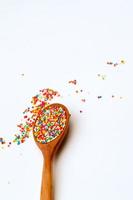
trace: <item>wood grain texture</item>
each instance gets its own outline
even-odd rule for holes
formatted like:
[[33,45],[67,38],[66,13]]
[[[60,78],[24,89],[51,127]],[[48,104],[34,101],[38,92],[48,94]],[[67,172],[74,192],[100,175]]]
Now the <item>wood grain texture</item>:
[[[47,106],[48,109],[51,106],[57,106],[61,107],[65,110],[66,114],[66,122],[64,130],[59,136],[52,141],[48,143],[44,144],[37,142],[35,136],[34,138],[37,145],[41,151],[43,155],[44,161],[42,175],[42,182],[41,191],[40,200],[54,200],[53,189],[52,174],[52,170],[53,158],[55,154],[63,140],[66,135],[67,135],[69,126],[69,121],[70,115],[68,110],[64,105],[57,103]],[[34,131],[34,128],[33,129]]]
[[41,193],[40,200],[53,200],[53,192],[52,177],[52,161],[53,160],[49,159],[49,157],[46,157],[44,162],[42,176],[42,180]]

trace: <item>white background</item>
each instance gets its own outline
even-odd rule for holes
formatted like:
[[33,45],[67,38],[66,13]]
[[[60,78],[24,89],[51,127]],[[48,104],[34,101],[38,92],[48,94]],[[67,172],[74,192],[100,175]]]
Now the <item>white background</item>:
[[[17,1],[1,0],[0,3],[0,90],[1,94],[0,101],[0,135],[12,139],[16,129],[16,125],[21,118],[22,112],[29,103],[31,97],[37,93],[39,89],[45,88],[49,87],[60,91],[63,96],[59,101],[63,103],[69,108],[71,115],[71,124],[69,137],[54,161],[54,176],[55,200],[79,200],[83,199],[90,200],[133,200],[133,161],[132,157],[133,147],[133,136],[132,117],[133,109],[132,104],[133,100],[132,89],[133,59],[132,55],[133,49],[133,30],[132,26],[133,18],[133,4],[131,0],[115,0],[109,1],[103,0],[99,1],[81,0],[57,0],[41,1],[21,0]],[[40,193],[41,175],[43,160],[40,152],[31,138],[25,144],[0,151],[0,200],[39,200]],[[105,65],[107,61],[119,62],[121,59],[125,59],[127,63],[116,68]],[[83,98],[87,98],[85,103],[80,101],[81,96],[77,96],[73,93],[77,89],[84,89]],[[106,74],[106,80],[101,80],[97,77],[97,73]],[[77,79],[78,83],[76,86],[68,84],[68,80]],[[97,95],[102,95],[102,99],[97,99]],[[81,108],[84,112],[82,114],[78,113]],[[114,94],[116,98],[110,98]],[[122,95],[123,99],[118,98]],[[24,72],[24,76],[20,75]]]

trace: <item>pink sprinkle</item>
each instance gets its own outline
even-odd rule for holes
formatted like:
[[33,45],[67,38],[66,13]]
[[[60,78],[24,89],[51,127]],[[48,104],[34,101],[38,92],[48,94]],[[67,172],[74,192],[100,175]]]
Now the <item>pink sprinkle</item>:
[[67,83],[70,83],[76,85],[77,84],[77,80],[71,80]]
[[81,99],[82,103],[83,102],[87,101],[85,99]]

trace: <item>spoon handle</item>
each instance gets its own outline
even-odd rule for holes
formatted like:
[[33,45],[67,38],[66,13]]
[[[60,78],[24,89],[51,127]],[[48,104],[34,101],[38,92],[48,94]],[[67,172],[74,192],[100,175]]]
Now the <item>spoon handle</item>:
[[45,161],[43,167],[42,180],[41,195],[40,200],[53,200],[52,183],[52,159],[50,159],[50,158],[46,156],[45,159]]

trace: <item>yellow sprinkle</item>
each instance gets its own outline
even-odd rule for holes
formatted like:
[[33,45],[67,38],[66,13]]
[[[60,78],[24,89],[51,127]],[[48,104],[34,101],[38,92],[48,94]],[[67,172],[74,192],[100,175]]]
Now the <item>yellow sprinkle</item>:
[[121,64],[125,64],[125,61],[123,60],[120,61]]

